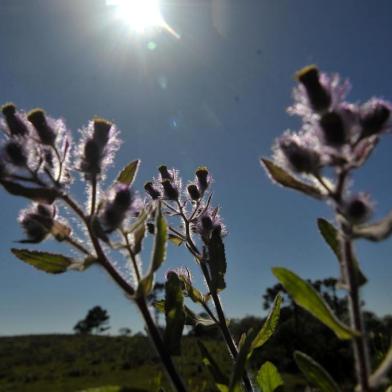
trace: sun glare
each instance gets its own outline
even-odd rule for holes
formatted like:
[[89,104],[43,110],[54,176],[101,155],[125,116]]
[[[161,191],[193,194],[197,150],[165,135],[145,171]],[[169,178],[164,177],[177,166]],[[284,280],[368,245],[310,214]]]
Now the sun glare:
[[156,29],[165,29],[176,36],[176,34],[165,21],[161,13],[159,0],[107,0],[105,4],[115,7],[116,16],[124,21],[130,28],[132,30],[137,33],[144,33]]

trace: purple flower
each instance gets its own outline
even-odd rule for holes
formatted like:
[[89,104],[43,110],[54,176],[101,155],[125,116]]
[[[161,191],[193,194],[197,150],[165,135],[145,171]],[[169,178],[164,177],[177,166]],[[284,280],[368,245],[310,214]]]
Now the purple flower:
[[41,143],[50,146],[54,146],[57,135],[56,130],[56,126],[55,121],[51,118],[46,116],[45,112],[41,109],[34,109],[28,113],[27,118],[32,124]]
[[374,206],[371,200],[369,195],[364,193],[360,193],[353,196],[344,202],[343,213],[347,220],[354,224],[359,224],[363,223],[369,219],[372,213]]
[[122,184],[118,184],[110,190],[107,198],[104,202],[103,206],[99,215],[99,220],[103,229],[106,233],[110,233],[120,227],[128,214],[136,212],[137,205],[135,203],[135,198],[133,193],[129,187]]
[[328,110],[335,110],[344,99],[350,89],[350,85],[348,81],[341,81],[340,77],[336,74],[332,75],[328,75],[323,73],[320,74],[318,70],[315,66],[310,66],[304,68],[297,73],[297,79],[301,82],[293,91],[294,104],[288,108],[289,114],[293,114],[301,116],[307,121],[312,121],[314,118]]
[[198,188],[194,183],[190,183],[187,187],[187,191],[190,197],[193,201],[197,201],[200,200],[201,196],[201,194]]
[[4,116],[5,120],[2,126],[5,130],[8,135],[12,137],[13,136],[25,137],[31,133],[31,128],[30,124],[27,120],[26,114],[22,112],[17,113],[15,104],[9,103],[2,106],[1,110]]
[[360,107],[360,120],[362,128],[361,138],[367,137],[385,132],[391,127],[391,115],[392,107],[391,103],[385,101],[377,98],[373,98]]
[[322,150],[318,140],[315,135],[309,132],[293,133],[287,130],[276,142],[273,148],[274,154],[274,159],[277,164],[283,167],[287,167],[291,170],[298,173],[306,173],[317,174],[324,163],[323,160]]
[[195,175],[196,175],[194,183],[197,184],[200,193],[202,197],[211,183],[212,182],[212,178],[210,174],[209,173],[208,168],[204,166],[205,167],[200,167],[196,170]]
[[228,234],[226,228],[219,214],[219,208],[214,208],[209,207],[204,210],[196,217],[192,221],[191,228],[193,232],[199,234],[202,238],[204,242],[208,242],[210,238],[213,231],[218,231],[221,236]]
[[53,206],[44,204],[40,204],[34,203],[28,209],[22,210],[18,218],[18,220],[25,232],[27,236],[27,240],[23,240],[20,242],[33,243],[38,243],[44,240],[50,232],[54,223],[56,215],[56,210]]
[[102,177],[106,169],[112,162],[116,151],[118,150],[120,143],[118,136],[119,133],[115,125],[103,119],[96,119],[89,122],[88,126],[82,129],[83,136],[79,151],[79,162],[78,167],[80,171],[84,173],[86,179],[89,180]]
[[182,181],[177,170],[173,168],[169,170],[166,165],[162,165],[158,168],[159,174],[158,178],[153,178],[153,182],[147,182],[144,187],[149,196],[154,200],[160,198],[167,200],[174,201],[179,200],[181,195],[182,185]]

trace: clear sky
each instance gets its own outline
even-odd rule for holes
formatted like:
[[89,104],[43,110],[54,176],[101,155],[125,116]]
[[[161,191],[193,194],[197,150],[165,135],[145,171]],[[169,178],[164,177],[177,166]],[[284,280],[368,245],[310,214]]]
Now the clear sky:
[[[194,169],[200,165],[207,165],[214,177],[214,202],[222,207],[221,212],[229,231],[226,241],[228,262],[227,289],[222,295],[227,313],[232,318],[252,314],[263,316],[261,297],[265,289],[276,282],[271,272],[272,265],[286,266],[306,278],[324,278],[338,274],[337,263],[317,232],[315,221],[320,216],[332,219],[331,211],[321,203],[271,184],[257,161],[262,156],[268,156],[274,139],[286,129],[298,127],[299,121],[284,112],[291,101],[294,71],[305,65],[315,62],[322,70],[339,73],[351,80],[353,88],[349,98],[353,101],[364,101],[375,95],[392,101],[392,81],[391,74],[392,2],[388,0],[369,1],[361,0],[256,0],[161,0],[162,11],[167,21],[181,36],[179,40],[167,33],[145,36],[131,33],[124,23],[115,19],[103,0],[1,0],[0,6],[0,103],[12,101],[25,110],[41,106],[53,117],[63,117],[74,132],[96,114],[113,120],[121,130],[124,142],[117,159],[117,168],[136,158],[143,160],[135,188],[142,189],[143,183],[155,174],[157,166],[163,163],[180,169],[184,180],[192,179]],[[111,316],[112,334],[122,327],[141,328],[139,313],[101,270],[93,268],[85,272],[50,276],[20,262],[10,255],[9,248],[23,236],[16,222],[17,211],[27,205],[26,200],[13,198],[1,190],[0,301],[0,335],[53,332],[72,333],[72,327],[94,305],[105,307]],[[392,279],[391,240],[380,244],[358,243],[362,269],[370,280],[363,292],[368,307],[380,314],[390,313],[392,302],[391,283]],[[388,134],[356,180],[355,189],[370,192],[377,202],[376,217],[380,217],[392,207],[391,156],[392,140]],[[170,268],[184,264],[197,271],[188,254],[170,246],[167,261],[160,276]],[[55,242],[47,241],[36,248],[50,250],[59,250]],[[77,199],[83,200],[82,186],[76,186]],[[203,285],[196,272],[196,284]],[[109,180],[117,171],[111,170]]]

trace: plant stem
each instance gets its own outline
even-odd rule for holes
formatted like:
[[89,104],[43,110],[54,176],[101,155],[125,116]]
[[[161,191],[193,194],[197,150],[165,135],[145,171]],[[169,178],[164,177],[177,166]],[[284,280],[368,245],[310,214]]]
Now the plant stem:
[[343,259],[348,289],[349,298],[348,302],[350,313],[351,327],[361,335],[353,338],[353,347],[357,379],[361,392],[366,392],[370,391],[369,382],[369,367],[368,350],[366,338],[366,334],[364,326],[360,300],[359,289],[356,267],[354,263],[354,254],[352,241],[346,234],[342,240]]
[[97,181],[96,176],[93,176],[92,180],[91,181],[91,206],[90,215],[93,216],[95,211],[96,201],[97,185]]
[[185,392],[186,390],[184,385],[174,366],[172,359],[165,347],[161,336],[151,316],[144,298],[140,297],[135,300],[142,315],[146,323],[149,334],[164,365],[172,384],[176,391],[181,392]]

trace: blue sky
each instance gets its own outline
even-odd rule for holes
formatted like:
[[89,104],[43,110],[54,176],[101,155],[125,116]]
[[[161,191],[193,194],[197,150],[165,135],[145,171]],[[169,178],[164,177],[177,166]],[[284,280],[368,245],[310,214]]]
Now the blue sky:
[[[306,64],[315,63],[323,70],[350,78],[353,88],[349,98],[356,103],[377,95],[392,100],[390,39],[392,35],[392,3],[388,0],[374,2],[353,0],[339,1],[280,0],[270,1],[189,0],[161,1],[166,20],[182,37],[178,40],[166,33],[146,36],[131,34],[123,23],[115,19],[103,0],[3,0],[0,4],[0,103],[14,101],[22,110],[42,106],[52,116],[65,118],[67,124],[74,132],[96,114],[114,121],[122,131],[123,145],[118,155],[117,168],[136,158],[143,160],[136,186],[139,190],[162,163],[180,169],[184,180],[192,179],[194,169],[200,165],[207,165],[214,177],[214,203],[222,207],[221,212],[229,231],[226,241],[228,261],[227,289],[222,296],[227,314],[232,317],[254,314],[262,316],[261,296],[266,288],[275,283],[270,267],[277,265],[288,267],[306,278],[321,278],[338,274],[337,263],[317,232],[315,221],[320,216],[332,218],[331,212],[323,204],[271,184],[258,163],[260,156],[269,156],[271,143],[286,129],[299,127],[299,121],[284,112],[291,101],[294,72]],[[12,198],[2,190],[0,216],[1,226],[0,295],[0,335],[51,332],[71,332],[74,325],[93,305],[101,305],[111,314],[112,334],[122,327],[141,328],[140,315],[103,272],[93,268],[82,274],[72,273],[51,277],[14,259],[8,249],[23,236],[16,222],[17,211],[27,205],[25,200]],[[363,269],[370,281],[363,291],[368,308],[383,314],[391,312],[392,296],[390,285],[392,278],[391,241],[380,244],[358,243],[358,251]],[[371,192],[377,203],[376,217],[381,217],[392,205],[391,163],[392,136],[387,135],[363,170],[355,178],[355,189]],[[168,269],[187,264],[195,273],[196,284],[203,285],[187,252],[170,247],[167,261],[160,276]],[[51,250],[60,248],[48,240],[37,248]],[[76,185],[76,197],[83,201],[83,187]],[[117,171],[111,170],[109,180]]]

